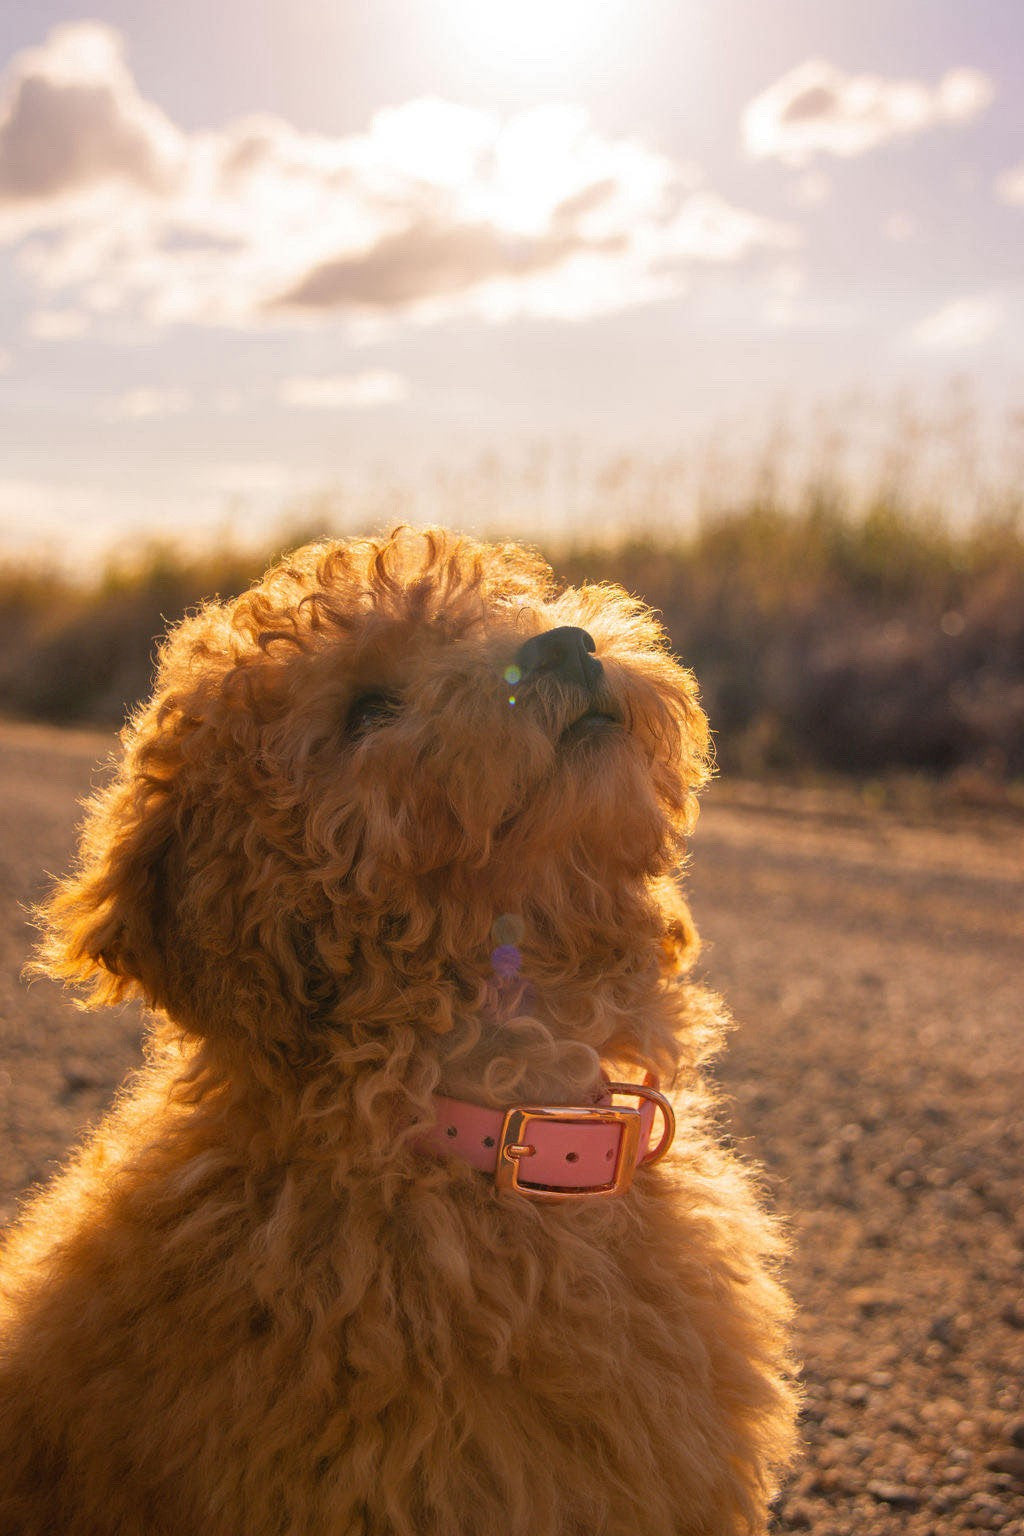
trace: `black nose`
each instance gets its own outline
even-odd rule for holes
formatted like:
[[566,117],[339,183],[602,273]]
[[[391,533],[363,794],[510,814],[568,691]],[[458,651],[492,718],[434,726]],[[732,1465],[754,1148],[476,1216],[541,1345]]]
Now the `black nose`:
[[530,638],[517,651],[515,661],[524,676],[542,671],[548,672],[562,680],[591,689],[603,673],[602,663],[591,654],[595,651],[595,642],[586,630],[572,626],[562,626]]

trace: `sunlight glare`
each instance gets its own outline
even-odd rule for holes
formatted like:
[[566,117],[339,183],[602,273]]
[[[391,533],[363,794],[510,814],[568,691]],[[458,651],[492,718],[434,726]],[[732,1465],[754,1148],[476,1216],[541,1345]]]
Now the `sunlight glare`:
[[578,63],[614,40],[631,14],[627,0],[440,0],[436,7],[461,49],[502,62],[510,70],[549,65]]

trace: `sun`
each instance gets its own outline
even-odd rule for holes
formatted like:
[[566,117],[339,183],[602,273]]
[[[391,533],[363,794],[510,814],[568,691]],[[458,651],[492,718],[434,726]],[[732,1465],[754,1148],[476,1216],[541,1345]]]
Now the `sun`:
[[625,30],[630,14],[629,0],[437,0],[431,7],[432,15],[452,33],[455,44],[469,52],[501,63],[510,72],[553,65],[582,64],[615,42],[616,34]]

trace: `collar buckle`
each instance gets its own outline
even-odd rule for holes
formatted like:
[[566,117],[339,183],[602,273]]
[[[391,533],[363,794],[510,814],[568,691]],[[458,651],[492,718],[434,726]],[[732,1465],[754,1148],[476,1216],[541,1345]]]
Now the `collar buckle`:
[[[593,1108],[558,1106],[516,1106],[507,1110],[499,1142],[494,1178],[498,1190],[512,1192],[540,1201],[558,1201],[578,1198],[582,1195],[607,1196],[624,1192],[631,1184],[636,1168],[641,1126],[640,1113],[636,1108],[603,1106]],[[535,1155],[536,1147],[529,1139],[529,1126],[537,1124],[610,1125],[619,1127],[620,1133],[611,1179],[607,1183],[565,1188],[523,1182],[521,1165]]]

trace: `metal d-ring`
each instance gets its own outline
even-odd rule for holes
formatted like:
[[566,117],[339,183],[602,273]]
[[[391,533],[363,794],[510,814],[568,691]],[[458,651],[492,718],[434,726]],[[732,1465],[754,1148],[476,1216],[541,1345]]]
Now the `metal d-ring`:
[[669,1150],[675,1135],[676,1123],[674,1111],[669,1100],[648,1082],[642,1085],[634,1084],[607,1083],[608,1092],[643,1098],[654,1103],[661,1111],[663,1119],[663,1133],[657,1146],[642,1159],[638,1166],[650,1166],[661,1160]]

